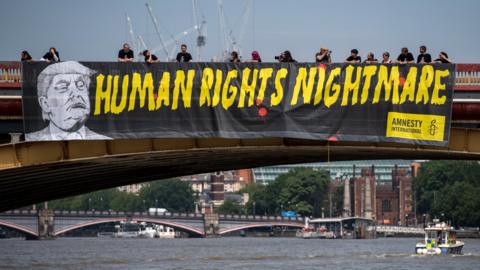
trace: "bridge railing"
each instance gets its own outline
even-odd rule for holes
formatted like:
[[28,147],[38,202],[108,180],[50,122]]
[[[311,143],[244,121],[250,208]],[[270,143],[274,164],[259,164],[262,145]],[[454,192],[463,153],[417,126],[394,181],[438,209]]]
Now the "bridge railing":
[[238,220],[240,221],[245,220],[266,221],[264,222],[275,221],[282,221],[289,222],[287,221],[298,222],[304,222],[304,218],[299,216],[297,217],[289,217],[275,216],[255,215],[245,215],[225,214],[220,214],[218,219],[225,220]]
[[7,87],[16,88],[20,88],[21,86],[22,75],[21,70],[21,62],[0,62],[0,88]]
[[[456,90],[480,90],[480,64],[456,64]],[[0,61],[0,88],[4,88],[17,89],[21,88],[22,77],[21,68],[21,62],[9,61]]]
[[[161,213],[141,212],[116,211],[104,210],[54,210],[53,212],[55,216],[83,216],[106,217],[132,217],[139,216],[143,217],[160,218],[185,219],[203,219],[203,214],[199,213],[185,213],[165,212]],[[242,221],[255,220],[253,221],[276,222],[280,221],[283,222],[304,222],[304,217],[299,216],[295,217],[270,216],[262,215],[249,215],[227,214],[219,214],[219,219],[223,220]],[[30,209],[31,210],[12,210],[0,213],[0,215],[38,215],[38,211]]]

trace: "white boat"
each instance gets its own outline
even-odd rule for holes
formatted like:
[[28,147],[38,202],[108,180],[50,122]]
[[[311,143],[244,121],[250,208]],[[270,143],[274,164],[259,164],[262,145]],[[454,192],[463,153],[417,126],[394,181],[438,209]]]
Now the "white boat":
[[175,238],[175,232],[173,228],[168,227],[161,225],[157,225],[155,224],[151,226],[147,226],[143,229],[139,231],[139,237],[146,238],[154,238],[171,239]]
[[453,228],[449,226],[444,222],[440,223],[435,223],[429,227],[425,228],[425,236],[424,241],[416,244],[415,253],[422,255],[438,255],[457,254],[461,254],[464,242],[457,240],[456,233]]
[[147,226],[145,222],[138,224],[134,222],[127,223],[123,223],[115,226],[117,230],[116,232],[112,234],[112,237],[117,238],[158,238],[171,239],[175,238],[175,232],[173,228],[155,224]]

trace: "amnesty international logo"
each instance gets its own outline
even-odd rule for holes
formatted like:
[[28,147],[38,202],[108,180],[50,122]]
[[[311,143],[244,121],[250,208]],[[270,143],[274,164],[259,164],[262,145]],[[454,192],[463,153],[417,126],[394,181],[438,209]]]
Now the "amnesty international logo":
[[407,139],[419,140],[442,141],[444,140],[445,121],[445,116],[435,115],[413,114],[408,113],[388,112],[387,122],[386,137],[391,137]]
[[430,123],[429,130],[428,128],[429,133],[431,136],[435,136],[435,135],[438,131],[438,127],[436,123],[436,120],[432,120]]

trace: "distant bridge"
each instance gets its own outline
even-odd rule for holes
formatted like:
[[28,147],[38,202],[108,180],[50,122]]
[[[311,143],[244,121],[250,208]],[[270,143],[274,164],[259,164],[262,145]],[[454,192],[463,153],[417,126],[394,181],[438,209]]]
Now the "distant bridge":
[[142,222],[165,225],[188,233],[192,236],[201,237],[219,236],[233,232],[252,228],[275,227],[302,228],[304,225],[304,218],[286,218],[278,216],[229,215],[209,215],[190,213],[174,213],[152,214],[145,212],[99,211],[62,211],[42,210],[38,211],[32,210],[16,210],[0,213],[0,226],[11,228],[24,233],[28,238],[39,239],[55,238],[70,231],[98,224],[127,221]]

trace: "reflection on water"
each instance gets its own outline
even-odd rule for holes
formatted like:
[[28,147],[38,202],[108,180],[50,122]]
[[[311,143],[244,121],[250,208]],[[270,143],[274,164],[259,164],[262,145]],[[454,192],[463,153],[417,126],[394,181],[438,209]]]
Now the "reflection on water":
[[323,240],[315,239],[309,240],[290,238],[235,238],[204,239],[121,239],[99,238],[62,238],[52,241],[28,241],[17,239],[0,239],[0,269],[160,269],[290,269],[480,269],[480,239],[465,239],[464,255],[441,257],[426,257],[413,254],[416,238],[382,238],[371,240]]

